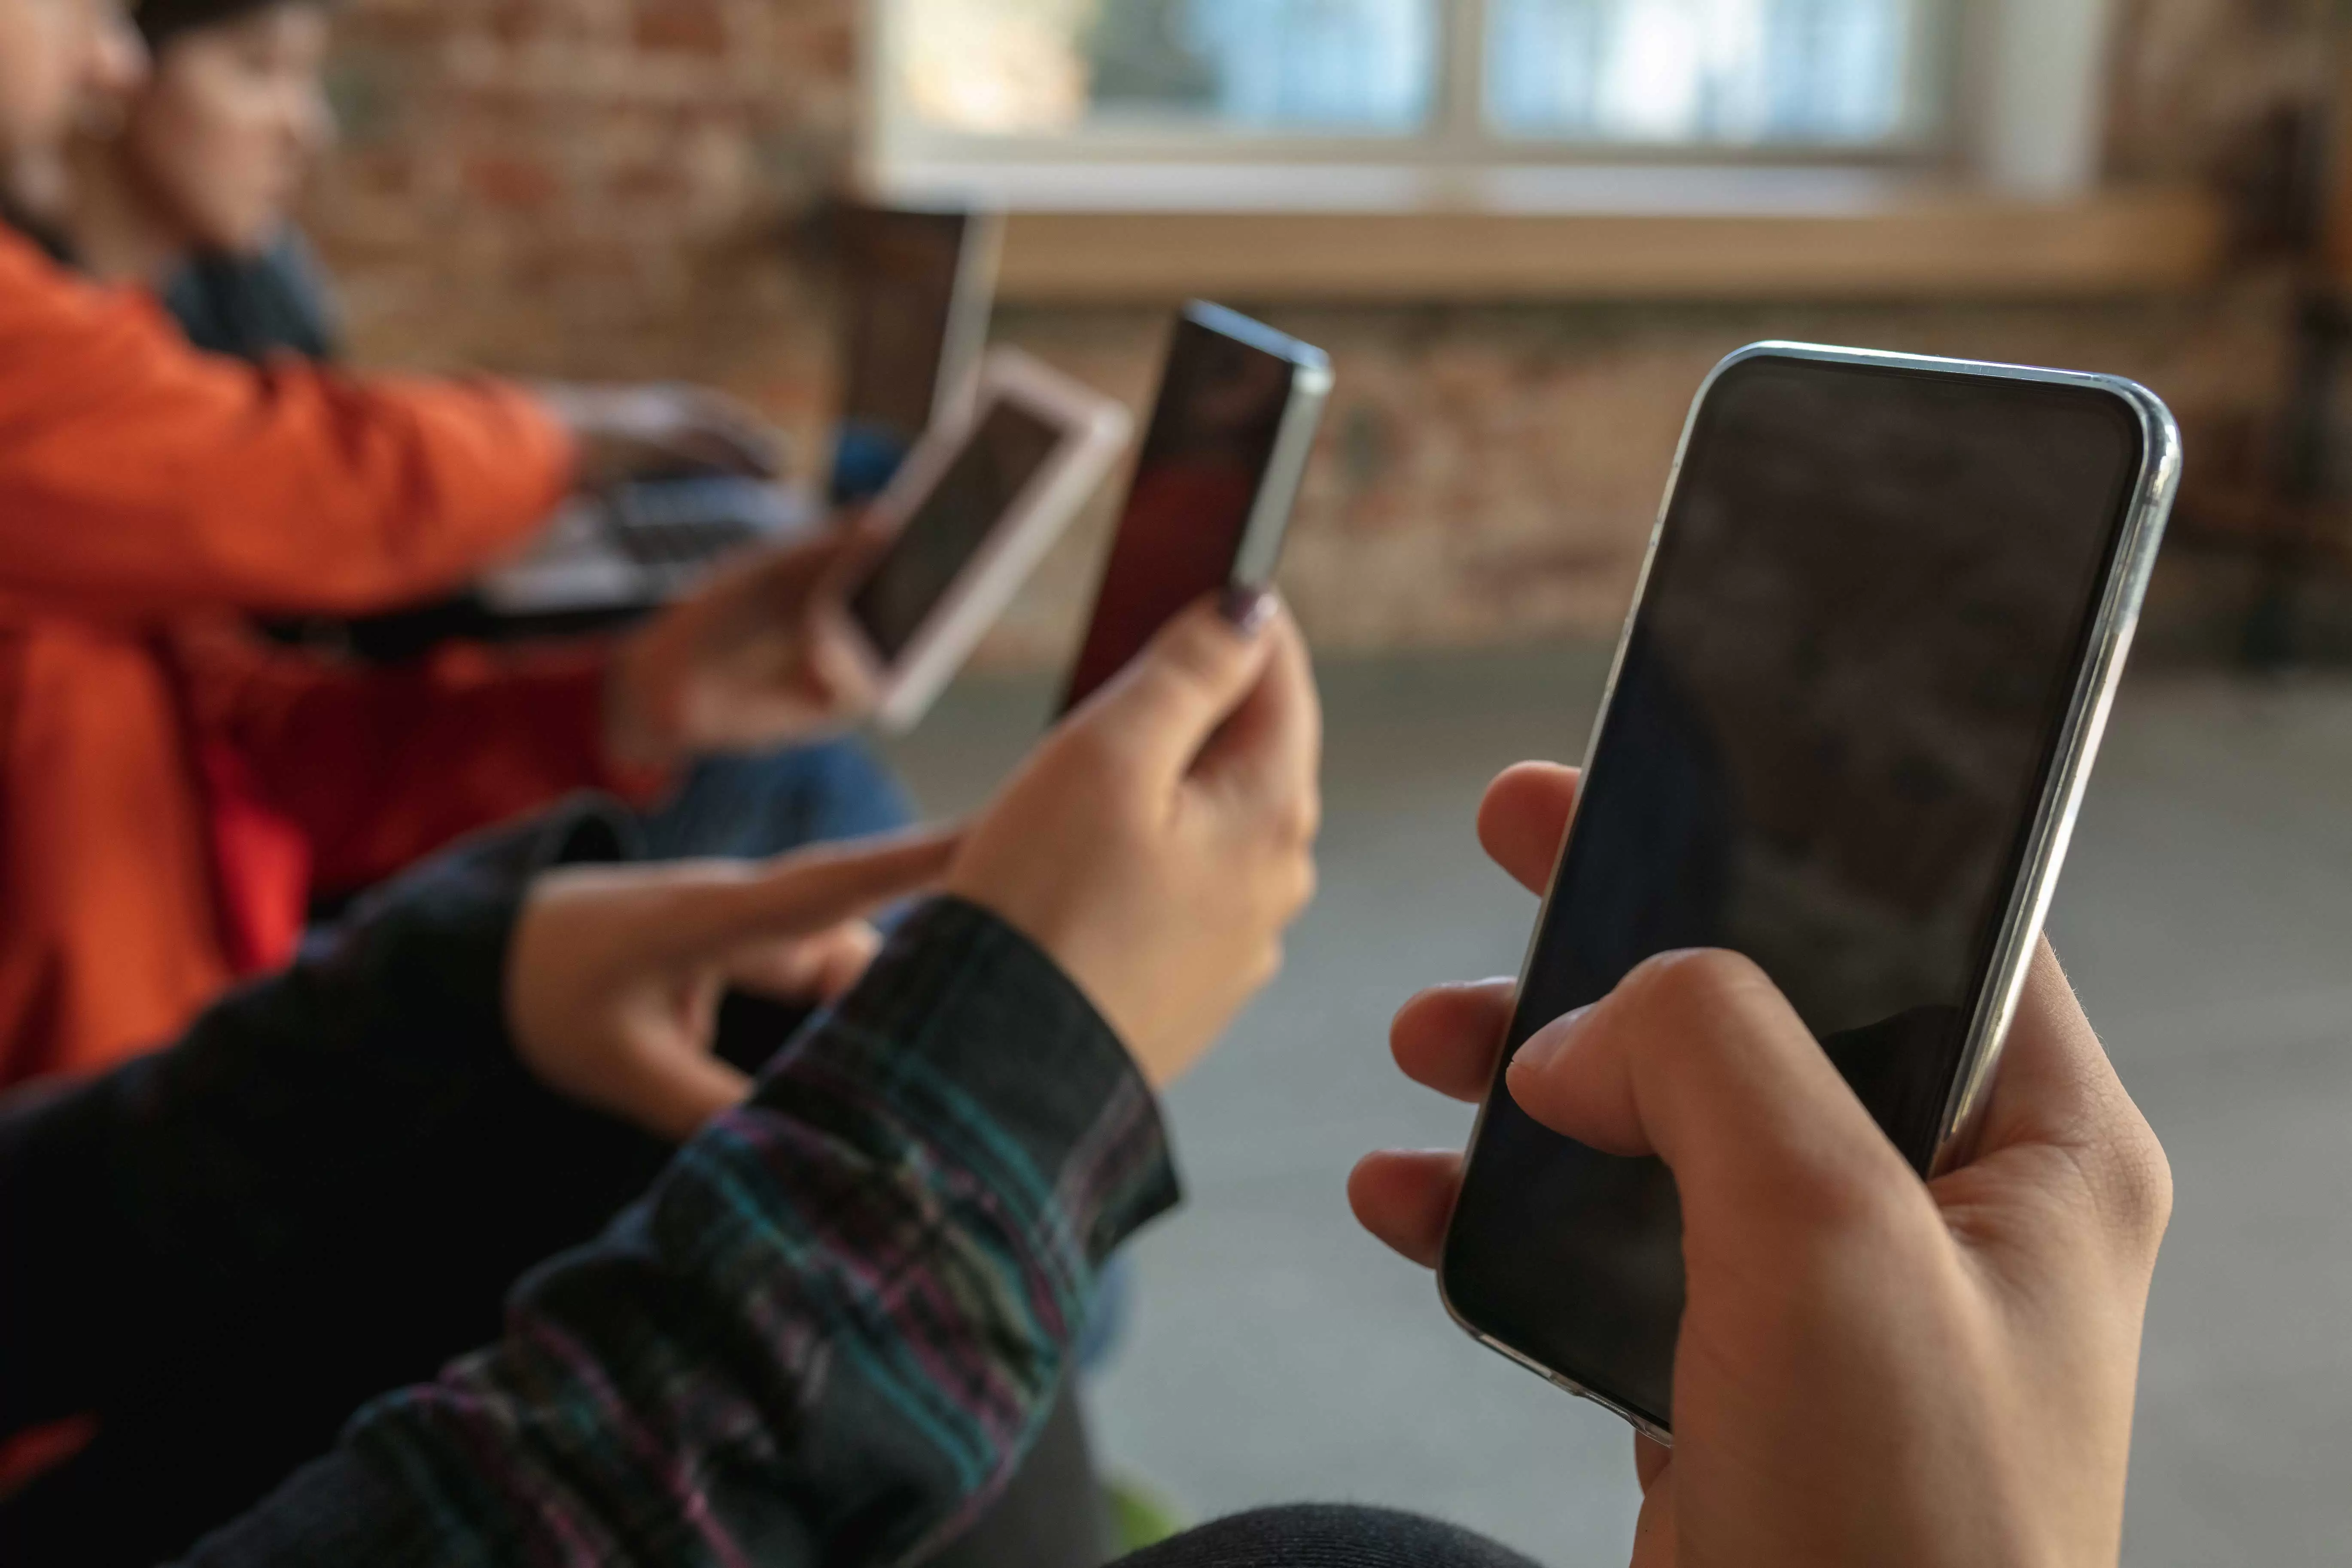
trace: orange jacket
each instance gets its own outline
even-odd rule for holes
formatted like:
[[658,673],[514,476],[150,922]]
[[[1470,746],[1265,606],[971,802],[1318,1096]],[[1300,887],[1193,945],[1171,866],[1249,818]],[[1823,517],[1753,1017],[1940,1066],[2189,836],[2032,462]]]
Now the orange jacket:
[[352,881],[377,876],[461,830],[599,775],[599,671],[593,655],[503,666],[459,651],[416,670],[369,676],[260,649],[226,624],[247,611],[364,612],[443,590],[529,532],[563,493],[573,458],[565,433],[528,397],[497,384],[352,378],[292,361],[260,371],[194,352],[146,295],[84,284],[0,231],[0,1082],[101,1065],[167,1038],[240,971],[281,957],[312,872]]

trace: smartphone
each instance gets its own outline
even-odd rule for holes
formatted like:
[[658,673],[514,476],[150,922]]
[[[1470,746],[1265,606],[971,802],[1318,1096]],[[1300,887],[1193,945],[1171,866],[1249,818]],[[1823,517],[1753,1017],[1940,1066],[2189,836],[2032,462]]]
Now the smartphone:
[[1183,308],[1177,320],[1159,392],[1088,626],[1059,710],[1075,708],[1139,653],[1161,626],[1201,595],[1231,583],[1261,587],[1270,581],[1333,379],[1328,358],[1321,351],[1220,306],[1196,301]]
[[880,727],[895,732],[911,730],[1003,610],[1039,559],[1096,489],[1128,441],[1131,421],[1125,406],[1014,349],[1000,347],[984,359],[971,402],[960,414],[928,432],[872,510],[879,542],[851,562],[824,602],[836,637],[868,693]]
[[[1718,365],[1696,400],[1588,755],[1581,795],[1527,956],[1502,1059],[1553,1018],[1601,998],[1643,959],[1681,948],[1731,948],[1757,962],[1784,993],[1894,1143],[1924,1177],[1963,1159],[2039,934],[2179,479],[2180,441],[2169,412],[2145,388],[2107,377],[1789,344],[1761,344]],[[1684,1284],[1677,1190],[1661,1162],[1608,1156],[1540,1127],[1516,1106],[1497,1072],[1478,1121],[1440,1267],[1446,1310],[1475,1338],[1667,1441]]]

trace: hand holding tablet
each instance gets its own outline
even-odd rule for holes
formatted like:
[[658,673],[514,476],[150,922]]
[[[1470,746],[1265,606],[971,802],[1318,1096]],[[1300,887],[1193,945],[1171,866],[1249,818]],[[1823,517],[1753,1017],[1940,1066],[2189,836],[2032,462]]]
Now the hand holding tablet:
[[836,637],[827,635],[825,612],[835,581],[863,548],[857,533],[847,531],[754,552],[719,571],[693,594],[667,607],[617,642],[605,681],[605,750],[611,760],[630,766],[669,767],[698,755],[763,751],[842,728],[862,716],[867,700],[860,671]]

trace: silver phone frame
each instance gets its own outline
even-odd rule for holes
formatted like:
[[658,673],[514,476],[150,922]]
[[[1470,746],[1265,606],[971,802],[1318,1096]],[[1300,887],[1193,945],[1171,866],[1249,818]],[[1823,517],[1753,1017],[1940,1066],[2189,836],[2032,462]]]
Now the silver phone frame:
[[[1588,770],[1611,709],[1698,418],[1718,381],[1739,364],[1769,358],[2043,384],[2103,392],[2123,402],[2139,422],[2143,445],[2141,465],[2059,736],[2056,756],[2037,806],[2021,871],[2012,887],[1941,1119],[1930,1180],[1965,1163],[1979,1129],[1990,1090],[2054,889],[2135,633],[2150,576],[2179,484],[2183,451],[2178,424],[2163,401],[2143,384],[2117,376],[1768,340],[1738,350],[1715,365],[1694,397],[1582,760]],[[1672,1431],[1472,1324],[1450,1297],[1442,1253],[1437,1277],[1440,1299],[1450,1319],[1479,1342],[1570,1393],[1611,1411],[1661,1445],[1672,1446]],[[1514,995],[1525,986],[1575,826],[1572,816],[1520,965]],[[1467,1151],[1475,1151],[1496,1089],[1491,1085],[1475,1121]]]
[[[1255,589],[1270,587],[1335,377],[1327,352],[1222,305],[1193,299],[1178,310],[1178,325],[1188,321],[1288,363],[1292,381],[1228,574],[1228,584]],[[1123,500],[1077,647],[1083,650],[1090,637],[1135,481],[1130,472],[1127,501]],[[1054,710],[1057,718],[1072,710],[1071,691],[1076,671],[1075,665],[1063,675],[1062,694]],[[1141,447],[1148,447],[1150,426],[1159,415],[1159,398],[1165,395],[1166,365],[1163,362],[1160,392],[1143,423]],[[1145,454],[1139,449],[1136,459],[1138,472]]]
[[1223,306],[1199,300],[1188,301],[1180,312],[1180,321],[1189,321],[1287,363],[1292,368],[1291,384],[1234,557],[1230,581],[1240,585],[1263,588],[1270,584],[1335,378],[1327,352]]

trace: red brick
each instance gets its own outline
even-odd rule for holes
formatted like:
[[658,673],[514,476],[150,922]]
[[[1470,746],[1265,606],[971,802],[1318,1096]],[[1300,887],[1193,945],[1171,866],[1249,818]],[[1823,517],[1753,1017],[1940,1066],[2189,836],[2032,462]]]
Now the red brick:
[[719,0],[637,0],[635,14],[634,40],[637,47],[652,52],[682,52],[715,57],[726,54],[730,40],[724,6]]
[[543,164],[522,157],[478,153],[465,163],[467,190],[492,211],[545,212],[554,205],[563,187],[553,173]]
[[[705,378],[752,395],[788,426],[806,461],[822,458],[831,397],[826,284],[784,237],[845,167],[856,107],[857,0],[353,0],[337,22],[347,59],[393,104],[366,142],[334,153],[311,206],[322,248],[341,268],[360,357],[409,365],[470,366],[521,373]],[[1318,640],[1344,646],[1487,641],[1611,628],[1622,612],[1689,396],[1715,357],[1747,340],[1790,336],[2088,366],[2139,375],[2209,426],[2242,428],[2271,415],[2285,384],[2287,299],[2276,280],[2252,274],[2199,299],[2104,306],[1681,306],[1281,309],[1274,320],[1333,351],[1340,389],[1305,489],[1285,581]],[[2315,91],[2316,0],[2123,0],[2109,161],[2132,178],[2201,177],[2241,129]],[[1001,311],[1000,335],[1138,405],[1149,395],[1164,337],[1164,311],[1018,309]],[[992,658],[1061,658],[1094,577],[1112,497],[1107,494],[1042,570],[989,647]]]

